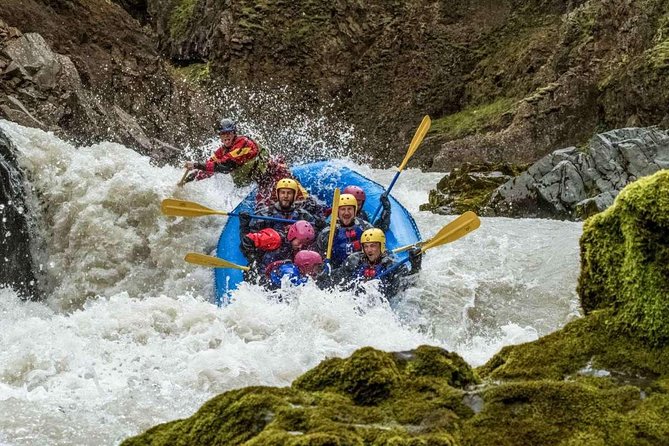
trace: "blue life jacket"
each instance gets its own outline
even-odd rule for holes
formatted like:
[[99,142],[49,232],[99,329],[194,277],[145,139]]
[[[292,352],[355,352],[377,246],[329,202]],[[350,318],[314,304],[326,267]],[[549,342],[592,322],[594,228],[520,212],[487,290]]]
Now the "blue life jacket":
[[332,250],[332,262],[335,266],[343,263],[350,254],[361,251],[360,237],[364,231],[364,229],[361,225],[355,224],[349,227],[345,227],[339,226],[335,233]]
[[364,280],[371,280],[376,278],[380,273],[386,269],[380,262],[374,265],[367,263],[361,263],[355,271],[355,277]]
[[277,267],[272,269],[269,275],[270,282],[273,286],[278,288],[281,287],[282,278],[285,276],[289,276],[289,281],[294,285],[302,284],[306,282],[306,278],[302,277],[299,270],[297,266],[291,262],[285,262]]

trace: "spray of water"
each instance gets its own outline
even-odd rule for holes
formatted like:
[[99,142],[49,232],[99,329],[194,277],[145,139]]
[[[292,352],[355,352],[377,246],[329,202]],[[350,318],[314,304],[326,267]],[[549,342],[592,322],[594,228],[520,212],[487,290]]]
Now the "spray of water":
[[[388,351],[407,350],[426,343],[457,351],[475,366],[482,363],[504,345],[531,340],[551,331],[578,315],[575,290],[580,224],[537,220],[484,219],[478,232],[426,254],[417,282],[392,309],[381,301],[374,289],[359,297],[347,292],[330,293],[308,286],[283,290],[281,298],[249,284],[235,292],[232,304],[222,309],[211,304],[212,272],[182,262],[185,251],[212,252],[226,217],[168,219],[159,214],[160,199],[170,196],[196,201],[212,208],[230,210],[251,190],[235,188],[226,174],[179,188],[174,187],[184,171],[170,166],[154,167],[148,159],[118,144],[106,143],[77,148],[45,132],[0,121],[0,126],[17,145],[19,163],[26,172],[34,192],[29,205],[35,210],[39,236],[46,247],[40,260],[45,278],[47,299],[40,303],[22,302],[11,289],[0,289],[0,441],[9,444],[112,444],[158,423],[190,415],[205,401],[221,391],[248,385],[283,386],[327,357],[346,355],[367,344]],[[440,176],[408,169],[392,192],[415,216],[422,234],[432,235],[451,218],[417,211]],[[341,162],[386,185],[394,173],[345,160]]]

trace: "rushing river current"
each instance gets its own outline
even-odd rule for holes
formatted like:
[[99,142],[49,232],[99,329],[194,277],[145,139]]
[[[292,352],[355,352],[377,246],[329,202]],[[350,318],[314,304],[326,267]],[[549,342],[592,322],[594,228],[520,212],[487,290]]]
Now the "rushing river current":
[[[231,210],[251,189],[236,189],[226,174],[176,189],[183,171],[173,167],[156,167],[132,150],[113,142],[78,148],[48,133],[0,120],[0,126],[12,140],[29,185],[28,201],[33,215],[41,288],[47,291],[44,302],[23,302],[12,289],[0,288],[0,445],[113,445],[160,422],[191,416],[206,400],[226,390],[251,385],[285,386],[327,357],[346,356],[363,345],[390,351],[408,350],[427,343],[460,353],[473,366],[481,365],[503,346],[529,341],[557,329],[579,314],[575,288],[579,265],[578,242],[582,224],[547,220],[483,218],[480,229],[457,241],[427,252],[416,286],[404,293],[394,308],[379,302],[372,289],[365,297],[321,291],[310,285],[289,290],[287,300],[281,303],[258,287],[245,285],[235,293],[232,304],[221,309],[210,303],[213,291],[212,271],[183,263],[183,255],[189,251],[212,253],[226,217],[167,219],[159,213],[160,200],[169,196],[195,201],[216,209]],[[424,237],[429,237],[453,218],[417,210],[442,175],[407,169],[391,193],[411,211]],[[396,170],[378,170],[342,158],[341,162],[384,185],[390,182]]]

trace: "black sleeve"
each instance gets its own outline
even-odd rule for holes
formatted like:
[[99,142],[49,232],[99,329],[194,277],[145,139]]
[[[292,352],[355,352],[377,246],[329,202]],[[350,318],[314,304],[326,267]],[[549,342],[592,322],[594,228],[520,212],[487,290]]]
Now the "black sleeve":
[[222,163],[215,163],[214,166],[214,171],[218,173],[229,173],[236,169],[238,166],[234,161],[230,160],[227,161]]
[[383,209],[381,213],[380,217],[377,223],[372,222],[376,228],[381,229],[384,233],[387,232],[390,226],[391,212],[391,207],[389,199],[385,196],[382,196],[382,205]]

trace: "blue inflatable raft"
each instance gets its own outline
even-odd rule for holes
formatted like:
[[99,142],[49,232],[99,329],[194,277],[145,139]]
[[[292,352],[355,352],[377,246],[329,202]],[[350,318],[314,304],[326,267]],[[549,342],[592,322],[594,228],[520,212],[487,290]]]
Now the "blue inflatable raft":
[[[364,189],[367,197],[363,208],[371,216],[379,205],[379,198],[384,191],[384,187],[348,168],[331,161],[321,161],[291,167],[291,170],[300,183],[312,194],[324,201],[329,205],[336,187],[341,189],[349,185],[355,185]],[[386,233],[387,243],[387,249],[391,250],[398,247],[414,243],[420,240],[420,234],[414,219],[406,209],[390,195],[392,209],[390,230]],[[217,256],[221,258],[240,265],[247,265],[248,262],[240,250],[239,220],[235,217],[229,217],[222,231],[218,241]],[[227,302],[231,291],[235,290],[243,280],[243,274],[240,270],[219,268],[215,270],[215,281],[216,303],[220,305]],[[252,213],[256,194],[254,189],[234,210],[235,213],[246,211]],[[400,260],[407,256],[407,252],[396,254]]]

